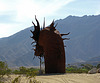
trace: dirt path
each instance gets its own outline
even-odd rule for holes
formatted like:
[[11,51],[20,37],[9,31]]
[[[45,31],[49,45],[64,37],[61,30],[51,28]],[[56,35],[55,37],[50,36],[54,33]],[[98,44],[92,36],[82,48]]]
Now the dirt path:
[[43,83],[100,83],[100,74],[64,74],[60,75],[44,75],[38,76],[35,78]]

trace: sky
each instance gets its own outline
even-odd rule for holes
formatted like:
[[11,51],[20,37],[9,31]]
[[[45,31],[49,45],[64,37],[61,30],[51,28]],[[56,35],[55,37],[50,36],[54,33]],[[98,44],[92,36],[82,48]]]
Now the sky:
[[63,19],[70,15],[75,16],[93,15],[99,15],[100,13],[100,0],[0,0],[0,38],[5,37],[11,36],[12,35],[20,31],[21,30],[22,30],[31,26],[33,26],[32,23],[32,21],[35,22],[34,17],[35,19],[35,15],[36,15],[38,20],[39,20],[40,24],[40,26],[42,26],[44,18],[45,17],[46,22],[46,26],[47,26],[51,23],[53,19],[56,20]]

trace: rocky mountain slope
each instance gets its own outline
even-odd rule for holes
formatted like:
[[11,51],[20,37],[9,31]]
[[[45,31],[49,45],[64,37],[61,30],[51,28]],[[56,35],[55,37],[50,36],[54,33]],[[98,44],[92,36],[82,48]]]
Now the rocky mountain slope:
[[60,32],[65,33],[70,31],[72,33],[68,36],[71,38],[69,41],[66,41],[67,50],[66,51],[66,55],[67,61],[68,63],[83,62],[94,57],[100,56],[100,36],[99,38],[100,34],[100,15],[96,15],[98,16],[86,16],[80,17],[70,16],[64,19],[56,21],[58,22],[58,27],[60,28],[58,28]]
[[[65,42],[63,43],[68,47],[65,47],[66,57],[66,63],[73,63],[80,62],[84,62],[93,58],[93,57],[97,57],[100,56],[100,23],[100,15],[95,15],[97,16],[91,15],[93,16],[86,16],[86,15],[82,17],[74,16],[69,16],[64,19],[57,20],[54,22],[58,23],[57,27],[56,27],[60,32],[61,33],[66,33],[70,32],[70,35],[66,37],[70,37],[70,40],[63,41]],[[34,27],[30,27],[17,33],[9,37],[3,38],[0,39],[0,60],[5,61],[9,64],[9,66],[13,67],[18,66],[35,66],[39,65],[39,59],[37,58],[33,59],[34,52],[30,49],[32,48],[31,43],[32,41],[30,37],[31,35],[30,30]]]

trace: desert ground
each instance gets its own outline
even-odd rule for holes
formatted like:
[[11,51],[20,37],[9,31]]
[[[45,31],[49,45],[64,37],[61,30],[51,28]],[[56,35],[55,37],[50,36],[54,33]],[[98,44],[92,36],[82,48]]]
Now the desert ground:
[[[98,74],[59,74],[53,75],[55,74],[49,75],[39,75],[35,77],[35,79],[39,81],[39,83],[100,83],[100,73],[96,73]],[[30,79],[24,76],[21,76],[18,83],[29,83],[30,80],[28,80]],[[9,83],[14,79],[19,76],[17,75],[11,75],[11,79],[10,77],[8,81],[7,79],[4,83]],[[31,78],[31,80],[34,79],[34,78]]]
[[36,79],[38,80],[42,82],[40,83],[100,83],[100,73],[96,73],[98,74],[69,74],[55,75],[45,75],[37,76]]

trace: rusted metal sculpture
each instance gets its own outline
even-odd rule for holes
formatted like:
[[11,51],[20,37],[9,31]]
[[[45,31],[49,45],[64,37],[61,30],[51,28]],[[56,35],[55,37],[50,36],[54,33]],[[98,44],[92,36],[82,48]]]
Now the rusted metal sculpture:
[[54,28],[58,25],[55,25],[54,27],[54,21],[49,25],[51,26],[45,27],[45,21],[44,19],[43,27],[40,31],[40,26],[38,21],[35,15],[35,19],[37,23],[37,24],[36,26],[34,22],[32,22],[34,26],[34,31],[30,30],[32,32],[33,36],[31,38],[35,40],[36,45],[35,46],[36,48],[34,49],[35,53],[35,56],[40,56],[44,55],[45,67],[45,73],[65,73],[65,53],[63,40],[67,39],[67,40],[70,38],[62,38],[62,36],[67,35],[70,33],[66,34],[60,34],[58,30],[57,32],[57,29]]

